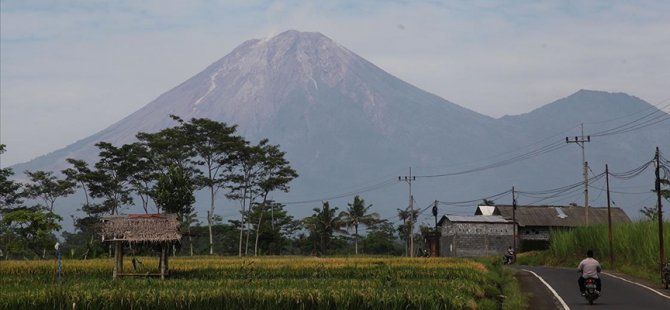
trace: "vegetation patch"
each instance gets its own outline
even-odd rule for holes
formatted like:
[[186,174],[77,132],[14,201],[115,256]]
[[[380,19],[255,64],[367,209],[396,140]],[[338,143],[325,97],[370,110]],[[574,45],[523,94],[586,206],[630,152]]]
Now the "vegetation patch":
[[[597,225],[586,227],[580,227],[566,231],[553,231],[550,247],[547,251],[523,253],[517,257],[520,264],[564,266],[576,268],[578,264],[586,255],[587,249],[592,249],[605,271],[616,271],[656,282],[660,280],[660,272],[658,230],[658,221],[639,221],[630,223],[621,223],[612,226],[612,245],[613,263],[610,262],[610,255],[607,225]],[[670,250],[670,222],[664,221],[664,248]]]

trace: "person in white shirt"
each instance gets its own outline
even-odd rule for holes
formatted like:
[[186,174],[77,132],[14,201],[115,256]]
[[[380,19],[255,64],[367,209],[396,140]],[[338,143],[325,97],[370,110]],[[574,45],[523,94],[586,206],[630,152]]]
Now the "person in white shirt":
[[593,251],[588,249],[587,254],[587,258],[581,261],[578,267],[578,271],[581,275],[578,281],[580,291],[583,295],[585,292],[585,279],[590,278],[595,279],[596,283],[596,289],[599,293],[601,290],[601,279],[599,278],[599,274],[602,270],[599,262],[593,258]]

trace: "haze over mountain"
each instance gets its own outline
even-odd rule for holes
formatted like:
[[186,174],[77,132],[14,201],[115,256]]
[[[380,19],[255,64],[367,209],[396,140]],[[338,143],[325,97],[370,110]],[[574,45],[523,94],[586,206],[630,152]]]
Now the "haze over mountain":
[[[516,187],[522,190],[536,191],[559,187],[581,181],[581,150],[575,145],[565,144],[564,137],[580,135],[577,125],[584,123],[586,134],[593,138],[586,146],[586,154],[594,175],[599,174],[607,162],[613,171],[626,171],[637,167],[651,159],[656,146],[670,151],[670,125],[668,114],[637,98],[624,94],[582,90],[526,114],[495,119],[464,108],[400,80],[319,33],[287,31],[269,39],[247,41],[204,70],[110,127],[64,148],[12,168],[18,173],[27,170],[60,170],[67,167],[65,159],[70,157],[94,161],[98,152],[94,145],[97,141],[106,141],[118,145],[134,141],[136,132],[154,132],[175,124],[167,115],[174,114],[186,119],[206,118],[238,125],[239,133],[251,141],[267,137],[273,145],[278,143],[300,175],[289,194],[276,194],[274,199],[285,202],[309,200],[314,202],[288,205],[294,215],[305,216],[326,199],[343,210],[357,192],[384,217],[394,217],[397,208],[405,208],[408,203],[406,182],[397,182],[397,176],[409,174],[408,167],[412,166],[412,173],[419,176],[412,188],[418,208],[424,208],[435,200],[454,202],[439,212],[470,214],[479,199]],[[633,195],[622,195],[614,200],[633,217],[641,206],[654,206],[654,201],[641,201]],[[652,177],[639,177],[626,182],[622,187],[647,192],[654,187]],[[540,201],[544,203],[583,203],[582,193],[577,190],[575,195]],[[603,205],[604,194],[592,188],[592,205]],[[223,218],[236,217],[236,205],[227,201]],[[623,127],[623,133],[606,131],[637,120],[637,127]],[[520,204],[531,203],[540,199],[520,196]],[[512,196],[502,198],[498,203],[510,204]],[[66,205],[59,210],[75,210],[78,205]],[[653,119],[641,118],[652,113]]]

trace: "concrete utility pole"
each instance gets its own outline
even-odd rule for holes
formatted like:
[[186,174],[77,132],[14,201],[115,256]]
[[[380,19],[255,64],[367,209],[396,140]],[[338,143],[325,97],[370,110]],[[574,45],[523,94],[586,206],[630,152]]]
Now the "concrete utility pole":
[[515,192],[515,188],[513,185],[512,191],[513,215],[512,219],[513,223],[513,250],[514,260],[516,263],[517,247],[517,229],[516,216],[517,202]]
[[432,209],[432,213],[435,219],[435,231],[437,234],[438,230],[438,218],[437,220],[438,214],[438,201],[436,200],[435,199],[434,204]]
[[659,228],[659,259],[661,275],[662,275],[664,263],[664,251],[663,228],[663,218],[662,209],[660,173],[660,152],[658,147],[656,147],[655,160],[655,190],[657,194],[657,208]]
[[411,167],[409,167],[409,176],[405,176],[403,177],[399,176],[397,180],[407,182],[409,185],[409,207],[410,211],[409,218],[410,228],[409,233],[410,247],[409,251],[410,253],[410,257],[414,257],[413,244],[414,235],[413,234],[414,220],[413,222],[414,211],[413,207],[412,186],[412,182],[417,178],[414,176],[412,176]]
[[566,143],[575,143],[581,147],[582,151],[583,170],[584,182],[584,196],[585,218],[585,223],[588,227],[589,223],[588,200],[588,163],[585,157],[585,143],[590,141],[590,136],[584,136],[583,122],[581,125],[581,136],[579,137],[575,136],[573,141],[567,137],[565,139]]
[[612,269],[614,265],[613,260],[614,262],[613,246],[612,233],[611,210],[611,202],[609,182],[609,173],[608,166],[606,163],[606,170],[605,168],[606,178],[607,201],[608,225],[608,234],[609,252],[609,256],[610,264],[609,268]]

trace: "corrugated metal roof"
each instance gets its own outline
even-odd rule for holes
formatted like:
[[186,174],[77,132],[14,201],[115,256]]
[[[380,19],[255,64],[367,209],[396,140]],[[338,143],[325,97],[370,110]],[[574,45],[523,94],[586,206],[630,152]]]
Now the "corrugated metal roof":
[[[516,220],[519,226],[538,226],[561,227],[572,227],[585,225],[585,221],[586,213],[584,207],[568,206],[517,206],[516,213]],[[599,207],[589,207],[589,224],[606,224],[608,221],[607,208]],[[629,218],[623,209],[619,208],[611,208],[612,223],[630,222]],[[497,205],[495,214],[499,213],[503,217],[510,220],[512,219],[512,205]]]
[[447,215],[443,217],[452,222],[458,222],[481,223],[510,223],[512,222],[506,219],[501,216],[465,216]]

